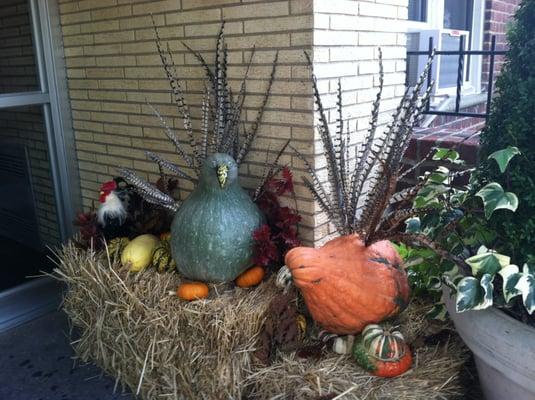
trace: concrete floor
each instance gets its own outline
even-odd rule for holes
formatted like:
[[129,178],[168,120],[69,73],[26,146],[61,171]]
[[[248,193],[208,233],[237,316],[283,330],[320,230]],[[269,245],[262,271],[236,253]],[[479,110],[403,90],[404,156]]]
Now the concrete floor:
[[92,364],[82,365],[73,361],[74,354],[67,337],[68,327],[66,316],[61,312],[53,312],[28,323],[0,334],[0,400],[129,400],[134,399],[133,395],[120,393],[120,386],[117,393],[113,393],[115,382],[111,377],[102,375],[102,371]]

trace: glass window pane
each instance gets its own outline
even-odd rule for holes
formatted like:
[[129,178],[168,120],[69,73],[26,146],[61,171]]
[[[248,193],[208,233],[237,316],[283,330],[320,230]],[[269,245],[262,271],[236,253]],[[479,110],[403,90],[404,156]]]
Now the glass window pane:
[[[457,81],[458,64],[459,56],[457,55],[440,55],[440,73],[439,88],[456,87]],[[442,34],[442,43],[441,50],[446,51],[458,51],[460,43],[460,36],[451,36],[448,34]],[[466,37],[465,42],[466,44]]]
[[[419,74],[419,69],[418,71],[419,63],[419,56],[415,55],[407,55],[407,61],[406,82],[408,86],[413,86],[416,84]],[[420,33],[416,32],[408,32],[406,38],[407,36],[407,51],[420,51],[419,47]]]
[[46,258],[46,246],[56,246],[59,242],[59,231],[49,157],[42,106],[28,106],[8,109],[0,109],[0,194],[0,256],[2,260],[2,268],[0,268],[0,290],[24,282],[26,277],[51,267]]
[[445,0],[444,5],[444,28],[451,29],[471,31],[472,27],[472,22],[473,0]]
[[408,19],[413,21],[417,21],[426,22],[427,20],[427,0],[409,0],[408,7]]
[[2,0],[0,3],[0,94],[40,90],[39,86],[31,24],[30,12],[28,0]]

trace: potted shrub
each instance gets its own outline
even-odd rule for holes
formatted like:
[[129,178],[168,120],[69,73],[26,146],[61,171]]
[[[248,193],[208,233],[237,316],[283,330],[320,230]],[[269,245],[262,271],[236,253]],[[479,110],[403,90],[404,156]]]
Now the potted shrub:
[[[425,234],[428,240],[433,240],[450,253],[449,260],[442,259],[434,254],[423,250],[402,248],[402,252],[411,266],[409,276],[416,290],[442,298],[459,333],[474,354],[482,388],[487,400],[510,399],[520,400],[535,399],[535,259],[535,205],[533,194],[535,187],[532,172],[535,167],[535,153],[533,146],[535,119],[533,93],[535,89],[533,66],[535,59],[535,1],[523,1],[515,16],[515,23],[508,32],[509,48],[503,70],[496,83],[497,93],[488,125],[482,133],[481,162],[474,171],[453,172],[443,166],[432,173],[415,201],[415,207],[434,207],[435,211],[418,220],[414,219],[407,224],[407,229]],[[434,158],[447,158],[451,163],[460,164],[459,156],[455,151],[439,149]],[[444,317],[446,309],[440,301],[432,311],[432,317]],[[458,184],[459,175],[471,173],[469,185]]]
[[[500,232],[493,230],[489,220],[502,213],[515,212],[518,207],[518,198],[514,193],[505,191],[498,182],[483,183],[477,179],[477,170],[452,171],[444,165],[425,176],[425,182],[414,202],[414,208],[433,208],[432,213],[407,221],[407,230],[414,234],[423,235],[449,253],[448,259],[441,257],[440,253],[400,246],[400,252],[409,266],[410,279],[417,292],[426,292],[438,301],[430,316],[440,318],[449,312],[458,332],[474,354],[482,387],[487,399],[499,399],[512,398],[520,400],[535,398],[535,347],[535,268],[531,263],[514,264],[510,256],[497,251],[492,248],[500,242]],[[512,159],[521,155],[517,147],[509,147],[491,154],[489,159],[494,161],[503,174]],[[433,158],[447,159],[454,164],[462,164],[456,151],[439,148]],[[469,173],[473,174],[468,184],[457,184],[458,178]]]

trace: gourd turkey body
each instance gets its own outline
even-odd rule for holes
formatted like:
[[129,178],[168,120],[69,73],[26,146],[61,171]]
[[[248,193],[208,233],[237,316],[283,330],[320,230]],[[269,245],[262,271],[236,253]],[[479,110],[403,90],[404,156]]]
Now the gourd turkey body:
[[402,267],[402,259],[389,241],[380,241],[366,247],[356,233],[333,239],[320,248],[297,247],[287,253],[285,261],[292,274],[294,284],[298,287],[313,318],[328,331],[339,334],[354,334],[362,331],[366,325],[382,321],[397,314],[405,308],[408,303],[410,291],[406,274]]
[[207,158],[202,167],[198,186],[184,202],[174,217],[171,229],[171,247],[178,271],[186,278],[203,281],[222,282],[233,280],[252,264],[253,233],[264,221],[263,215],[245,191],[239,186],[237,165],[233,158],[226,154],[216,153]]

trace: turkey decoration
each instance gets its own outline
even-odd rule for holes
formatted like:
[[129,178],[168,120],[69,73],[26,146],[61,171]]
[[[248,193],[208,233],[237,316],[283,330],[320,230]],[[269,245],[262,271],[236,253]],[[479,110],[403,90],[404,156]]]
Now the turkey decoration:
[[99,199],[100,205],[97,212],[97,220],[106,239],[113,238],[124,235],[126,231],[125,223],[128,215],[127,210],[127,192],[119,188],[115,179],[102,184],[99,195]]
[[[243,123],[241,115],[245,97],[246,73],[238,92],[233,93],[227,80],[228,73],[227,69],[228,49],[224,42],[223,23],[216,41],[215,66],[210,68],[200,53],[187,48],[201,63],[208,78],[201,108],[200,138],[194,133],[191,116],[170,53],[162,44],[156,31],[158,51],[172,91],[184,124],[184,130],[187,136],[188,147],[184,147],[184,140],[179,138],[161,114],[153,108],[156,116],[159,120],[165,133],[177,151],[179,163],[171,162],[152,152],[146,152],[148,158],[157,163],[161,175],[178,180],[187,180],[193,191],[183,202],[141,178],[133,170],[122,168],[119,173],[145,201],[167,209],[174,215],[171,231],[171,247],[178,271],[186,278],[204,281],[232,281],[242,272],[253,264],[253,233],[266,219],[245,191],[241,187],[238,180],[238,170],[248,153],[259,128],[264,110],[269,98],[274,79],[278,55],[275,56],[266,90],[254,122],[248,126]],[[252,62],[251,56],[247,70]]]
[[354,334],[362,331],[367,324],[379,322],[395,315],[403,310],[408,303],[409,291],[408,279],[399,255],[389,240],[394,240],[421,244],[425,239],[418,235],[403,232],[404,222],[429,210],[413,209],[408,206],[419,191],[418,187],[396,193],[398,178],[402,176],[401,163],[415,124],[429,97],[429,91],[419,100],[419,93],[429,69],[429,63],[412,93],[403,97],[392,122],[383,134],[376,134],[383,80],[381,53],[379,50],[380,82],[379,92],[373,105],[370,127],[365,140],[350,153],[350,132],[342,116],[342,90],[339,82],[337,96],[337,126],[335,135],[331,135],[329,123],[320,98],[315,76],[312,81],[320,125],[319,130],[324,150],[328,174],[328,188],[324,185],[304,157],[294,149],[298,157],[302,159],[312,178],[312,183],[304,176],[304,182],[321,208],[329,218],[341,236],[330,241],[321,248],[296,247],[287,253],[285,261],[292,274],[294,283],[302,293],[306,304],[313,318],[328,331],[338,334]]

